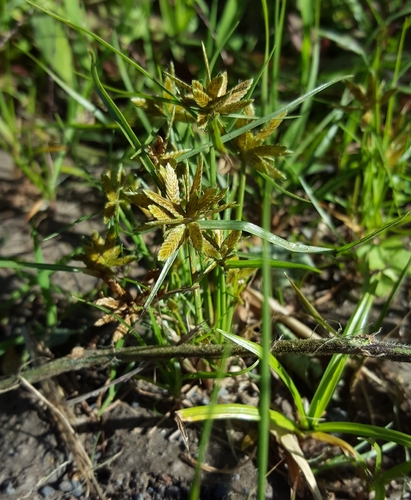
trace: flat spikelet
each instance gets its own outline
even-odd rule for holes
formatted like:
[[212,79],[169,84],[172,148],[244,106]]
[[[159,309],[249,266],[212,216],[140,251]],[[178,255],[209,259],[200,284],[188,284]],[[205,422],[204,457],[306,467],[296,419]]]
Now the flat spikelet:
[[165,173],[164,177],[167,197],[172,203],[179,204],[181,203],[178,179],[175,171],[169,163],[165,168]]
[[184,225],[180,225],[170,230],[166,237],[162,245],[158,254],[158,258],[160,261],[164,261],[168,258],[180,247],[184,240],[186,229]]

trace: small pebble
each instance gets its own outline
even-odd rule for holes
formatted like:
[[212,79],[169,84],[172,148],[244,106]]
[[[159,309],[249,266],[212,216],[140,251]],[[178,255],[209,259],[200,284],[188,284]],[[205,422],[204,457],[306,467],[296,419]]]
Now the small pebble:
[[70,492],[73,490],[73,486],[71,481],[67,480],[62,480],[58,487],[60,491],[66,492]]
[[2,483],[0,487],[0,491],[5,493],[7,494],[11,494],[15,493],[15,489],[12,480],[10,480]]
[[71,492],[70,492],[72,496],[78,498],[82,496],[84,492],[84,489],[82,484],[80,481],[72,479],[72,486],[73,488]]
[[133,494],[131,498],[131,500],[145,500],[144,497],[145,496],[141,493],[137,493],[139,494]]
[[265,496],[267,500],[272,499],[274,498],[274,494],[272,485],[269,483],[267,483],[266,486]]
[[164,498],[165,488],[165,486],[161,484],[157,487],[157,492],[156,490],[157,495],[158,495],[162,498]]
[[42,497],[43,498],[47,498],[55,492],[55,490],[52,486],[48,485],[45,485],[39,489],[39,492]]

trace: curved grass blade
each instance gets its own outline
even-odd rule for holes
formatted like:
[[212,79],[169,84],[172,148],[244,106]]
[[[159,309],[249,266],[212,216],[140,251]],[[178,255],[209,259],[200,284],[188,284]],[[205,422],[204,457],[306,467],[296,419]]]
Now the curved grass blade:
[[[246,259],[242,260],[230,259],[225,262],[224,267],[227,269],[242,269],[247,268],[258,269],[262,268],[264,261],[263,259]],[[269,264],[271,268],[288,269],[301,269],[313,272],[319,273],[323,272],[321,270],[304,264],[294,263],[284,261],[270,260]]]
[[[314,428],[326,409],[340,379],[346,363],[348,355],[337,354],[332,357],[312,399],[308,416]],[[343,336],[351,336],[363,327],[373,303],[375,289],[377,285],[377,279],[370,285],[369,289],[363,296],[343,333]]]
[[399,431],[394,430],[367,424],[362,424],[350,422],[325,422],[323,423],[318,423],[314,432],[319,431],[329,433],[346,433],[378,440],[384,440],[397,443],[399,445],[411,448],[411,436]]
[[292,252],[305,253],[327,253],[334,252],[333,249],[322,247],[311,246],[299,243],[291,243],[269,232],[254,224],[243,221],[207,220],[197,221],[201,229],[228,230],[238,230],[247,232],[264,240],[268,241],[276,246],[286,249]]
[[[269,356],[269,363],[271,368],[282,380],[290,392],[293,398],[298,411],[302,427],[306,427],[306,415],[300,394],[293,381],[276,358],[270,353]],[[262,346],[253,342],[233,334],[232,334],[219,329],[217,331],[223,335],[224,337],[241,346],[249,350],[261,359],[263,356],[263,350]]]
[[92,61],[91,66],[91,75],[98,94],[107,108],[112,117],[118,124],[124,135],[134,149],[137,149],[142,145],[134,133],[124,116],[104,88],[100,81],[96,66],[96,62],[94,52],[90,51]]
[[336,250],[337,253],[340,254],[358,245],[366,242],[372,239],[376,236],[384,231],[393,227],[400,224],[410,217],[411,212],[407,212],[406,214],[401,216],[386,224],[381,228],[380,228],[361,239],[351,243],[338,248]]
[[76,273],[82,273],[89,274],[93,275],[93,272],[85,268],[63,265],[32,262],[28,262],[0,257],[0,268],[17,269],[35,269],[45,271],[55,272],[60,271]]
[[45,72],[76,102],[83,107],[88,111],[93,114],[93,116],[103,124],[106,125],[110,124],[103,112],[96,106],[88,100],[81,95],[60,78],[57,74],[52,71],[38,59],[34,56],[20,47],[17,48],[30,58]]
[[157,294],[166,277],[176,258],[178,254],[178,250],[177,250],[169,256],[165,262],[165,264],[155,284],[152,289],[150,294],[145,303],[142,309],[139,321],[141,320]]
[[158,81],[153,77],[141,66],[118,50],[113,46],[103,39],[94,33],[81,26],[66,19],[46,8],[41,6],[34,2],[30,0],[26,0],[28,4],[72,28],[87,35],[98,42],[121,58],[149,79],[174,98],[176,97],[166,88]]
[[[248,421],[260,421],[260,416],[259,409],[255,406],[239,404],[218,404],[218,405],[194,407],[176,411],[176,415],[183,421],[196,422],[211,419],[215,420],[228,419],[236,419]],[[276,426],[285,430],[301,435],[301,432],[295,423],[277,411],[270,410],[270,419],[273,427]]]

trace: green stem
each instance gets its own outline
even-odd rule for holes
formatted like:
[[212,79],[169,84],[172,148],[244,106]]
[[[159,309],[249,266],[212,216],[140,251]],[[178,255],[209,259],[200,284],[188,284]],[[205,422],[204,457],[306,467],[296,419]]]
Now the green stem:
[[[271,310],[269,304],[269,299],[272,295],[271,288],[270,248],[270,246],[267,241],[263,240],[263,265],[262,269],[263,285],[263,293],[264,299],[262,307],[262,342],[263,354],[260,365],[260,401],[259,405],[260,417],[260,421],[258,447],[258,500],[265,500],[266,476],[268,468],[269,435],[270,423],[271,377],[269,360],[271,344],[271,331],[272,327],[271,314]],[[264,187],[263,210],[263,219],[262,224],[264,229],[271,230],[271,194],[272,188],[267,182]]]
[[[200,325],[203,321],[203,313],[202,306],[201,291],[199,287],[195,287],[194,290],[194,298],[196,318],[196,325]],[[195,251],[193,247],[188,243],[190,263],[191,273],[191,285],[195,285],[194,284],[196,280],[195,278],[197,269],[197,256]]]
[[236,211],[236,220],[242,221],[244,201],[246,181],[246,166],[244,162],[242,160],[241,164],[239,176],[239,184],[237,196],[237,200],[236,200],[238,205]]
[[217,165],[215,153],[215,149],[211,147],[210,154],[210,185],[212,186],[216,186],[217,184]]

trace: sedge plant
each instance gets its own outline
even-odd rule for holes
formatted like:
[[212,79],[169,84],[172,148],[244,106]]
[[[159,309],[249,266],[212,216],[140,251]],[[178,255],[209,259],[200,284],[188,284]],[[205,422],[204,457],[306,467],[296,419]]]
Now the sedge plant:
[[[381,469],[382,449],[376,439],[407,448],[411,446],[410,436],[398,431],[359,423],[323,421],[349,359],[343,353],[333,356],[307,404],[290,373],[271,353],[272,313],[268,304],[273,292],[271,276],[272,268],[319,272],[314,265],[273,258],[273,247],[279,247],[292,255],[336,254],[368,257],[362,294],[357,307],[342,333],[333,330],[304,296],[299,287],[291,281],[292,288],[312,317],[332,335],[351,338],[366,326],[375,295],[383,282],[383,273],[370,277],[375,269],[375,239],[396,225],[396,244],[401,235],[399,227],[405,222],[401,189],[409,184],[405,169],[409,156],[409,128],[405,120],[394,120],[397,81],[404,70],[402,55],[409,22],[405,22],[399,41],[394,76],[390,85],[377,83],[383,55],[378,51],[366,63],[372,63],[364,75],[365,85],[352,80],[349,73],[339,73],[319,84],[321,1],[300,3],[302,28],[301,61],[301,85],[287,105],[279,102],[280,52],[287,2],[276,2],[273,11],[262,1],[265,34],[265,57],[261,71],[235,82],[229,71],[215,72],[219,55],[235,30],[241,10],[230,0],[219,20],[216,4],[209,10],[210,31],[201,46],[202,68],[190,82],[180,77],[171,62],[168,68],[157,68],[152,57],[146,69],[122,52],[117,36],[110,41],[81,25],[78,11],[57,14],[28,1],[60,29],[72,28],[100,45],[105,55],[115,57],[126,92],[102,84],[100,59],[92,52],[90,74],[80,86],[48,52],[44,56],[53,70],[36,61],[72,98],[66,125],[71,132],[82,106],[94,115],[102,130],[116,131],[125,141],[108,171],[102,175],[99,183],[106,200],[102,219],[107,227],[106,235],[94,233],[77,256],[85,265],[84,271],[105,282],[105,294],[93,303],[104,314],[97,324],[118,321],[112,343],[119,348],[130,338],[140,345],[170,346],[187,342],[200,345],[225,345],[224,357],[216,362],[205,358],[199,366],[173,359],[159,365],[157,383],[167,388],[178,404],[183,381],[214,379],[209,406],[177,410],[178,423],[206,420],[191,497],[199,498],[201,466],[214,419],[237,419],[259,422],[258,453],[258,499],[264,499],[270,435],[275,437],[287,459],[292,483],[297,484],[302,475],[316,499],[322,496],[314,473],[345,463],[357,463],[369,489],[380,499],[391,478],[410,472],[409,460],[388,472]],[[309,241],[284,240],[271,232],[273,197],[280,193],[308,206],[312,204],[342,245],[336,249],[324,244],[312,246]],[[230,345],[244,346],[259,361],[244,370],[259,381],[260,407],[217,404],[221,379],[229,374]],[[235,313],[256,269],[260,269],[263,285],[261,344],[241,336]],[[159,2],[167,34],[173,37],[171,52],[177,60],[180,54],[179,38],[195,21],[195,9],[179,1],[179,14],[170,10],[167,2]],[[331,179],[314,192],[306,179],[307,174],[321,172],[321,159],[341,132],[341,178]],[[339,447],[349,458],[311,465],[302,452],[300,441],[311,438]],[[314,96],[320,99],[323,91],[330,91],[338,82],[343,96],[338,106],[331,110],[313,130],[306,134]],[[352,218],[357,240],[352,244],[341,236],[323,208],[324,199],[344,208]],[[287,388],[294,405],[293,419],[270,407],[271,397],[270,385],[273,372]],[[32,178],[51,199],[63,168],[64,151],[49,176]],[[9,130],[2,119],[3,141],[11,148],[17,161],[21,152],[8,137],[14,137],[12,108],[4,99],[0,101]],[[335,433],[368,439],[377,460],[374,472],[365,463],[368,451],[353,446]],[[409,270],[409,255],[405,253],[390,285],[390,301]],[[48,273],[58,268],[50,266],[40,275],[43,294],[50,305]],[[92,85],[108,113],[91,103],[87,94]],[[128,273],[137,262],[145,272],[144,278],[134,279]],[[116,395],[117,386],[112,385],[101,407],[101,413]],[[352,141],[361,146],[354,165],[348,153]],[[154,54],[148,30],[143,35],[145,53]],[[352,197],[348,201],[342,194],[346,180],[353,183]],[[270,46],[270,15],[274,18],[276,48]],[[257,218],[252,217],[250,194],[259,200]],[[137,134],[130,111],[142,122]],[[381,123],[381,109],[387,105],[385,127]],[[110,380],[118,376],[118,367],[111,367]],[[120,103],[119,98],[127,98],[127,114]],[[56,322],[51,304],[48,322]],[[305,189],[307,197],[297,194],[297,186]],[[37,251],[37,269],[41,269],[41,253]],[[137,296],[129,293],[128,284],[137,289]],[[353,248],[361,241],[364,254]],[[250,244],[248,234],[262,242]],[[79,268],[59,266],[72,273]],[[391,203],[387,200],[389,191],[395,194]],[[297,118],[290,113],[299,108]],[[132,362],[125,371],[134,369]]]

